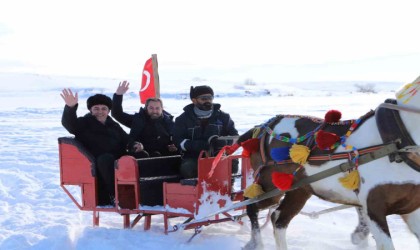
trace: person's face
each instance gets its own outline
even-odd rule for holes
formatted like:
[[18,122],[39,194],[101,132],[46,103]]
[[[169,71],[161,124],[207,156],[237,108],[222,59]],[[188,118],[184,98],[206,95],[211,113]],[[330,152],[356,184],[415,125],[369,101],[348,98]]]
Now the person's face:
[[104,124],[109,114],[110,110],[106,105],[99,104],[91,107],[90,111],[93,116],[99,121]]
[[147,112],[151,119],[157,119],[162,116],[162,111],[163,109],[161,103],[157,101],[150,101],[147,107]]
[[195,106],[201,110],[206,111],[208,111],[212,109],[213,101],[213,96],[210,94],[203,94],[205,95],[201,95],[196,98],[193,98],[192,100]]

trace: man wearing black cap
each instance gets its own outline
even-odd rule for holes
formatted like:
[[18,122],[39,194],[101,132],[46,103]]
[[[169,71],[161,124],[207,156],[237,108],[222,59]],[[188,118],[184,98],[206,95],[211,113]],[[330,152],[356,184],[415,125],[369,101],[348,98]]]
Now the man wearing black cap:
[[[214,95],[212,88],[206,85],[190,87],[190,97],[193,103],[184,107],[184,112],[175,120],[174,139],[177,146],[182,149],[183,155],[183,160],[181,166],[181,173],[184,178],[194,178],[198,176],[197,163],[199,153],[203,150],[207,150],[217,142],[215,154],[223,145],[216,139],[220,136],[235,136],[239,134],[235,128],[234,123],[231,119],[229,114],[220,110],[221,105],[213,103]],[[231,172],[237,172],[236,168]]]
[[66,103],[62,117],[62,125],[66,128],[68,132],[75,135],[76,139],[80,141],[96,159],[95,172],[98,182],[98,205],[113,205],[113,198],[115,195],[114,172],[114,161],[126,153],[126,149],[128,141],[128,135],[109,115],[112,105],[112,100],[107,96],[100,94],[93,95],[87,99],[87,107],[90,112],[84,116],[78,118],[76,113],[78,106],[78,94],[73,95],[71,89],[64,89],[61,94],[62,97]]

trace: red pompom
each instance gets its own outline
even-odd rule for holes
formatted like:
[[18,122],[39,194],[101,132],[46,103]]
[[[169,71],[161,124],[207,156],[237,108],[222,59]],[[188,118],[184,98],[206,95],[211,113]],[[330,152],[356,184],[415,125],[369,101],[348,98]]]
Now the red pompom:
[[318,147],[323,150],[331,149],[331,148],[336,142],[340,140],[340,137],[333,133],[326,132],[322,130],[321,130],[316,133],[316,140],[315,140]]
[[273,172],[272,175],[272,183],[278,188],[283,191],[289,190],[293,182],[294,175],[290,174],[283,173],[277,172]]
[[251,139],[250,139],[241,143],[241,145],[243,148],[242,156],[246,157],[250,157],[251,154],[258,151],[259,149],[259,139],[255,138]]
[[341,112],[336,110],[330,110],[326,113],[325,118],[325,122],[329,123],[338,122],[341,118]]

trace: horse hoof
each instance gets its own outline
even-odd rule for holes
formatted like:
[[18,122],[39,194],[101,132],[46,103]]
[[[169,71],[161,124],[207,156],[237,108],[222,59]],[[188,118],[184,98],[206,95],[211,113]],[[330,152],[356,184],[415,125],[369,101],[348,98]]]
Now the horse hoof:
[[363,232],[359,231],[360,232],[353,232],[351,235],[351,240],[354,245],[363,246],[363,245],[367,245],[367,234]]
[[251,241],[247,243],[242,249],[243,250],[262,250],[263,248],[262,244],[258,244],[255,242]]

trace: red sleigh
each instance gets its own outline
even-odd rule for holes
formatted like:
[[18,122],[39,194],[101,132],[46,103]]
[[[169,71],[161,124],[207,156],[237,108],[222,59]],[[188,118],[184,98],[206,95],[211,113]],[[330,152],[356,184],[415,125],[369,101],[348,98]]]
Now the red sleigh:
[[[168,232],[170,218],[179,217],[185,217],[189,220],[211,213],[244,199],[242,192],[252,179],[252,172],[249,158],[243,158],[239,155],[235,155],[223,157],[217,164],[212,175],[208,176],[215,157],[204,157],[203,151],[198,162],[198,179],[181,179],[179,174],[180,156],[137,159],[130,156],[123,156],[115,162],[115,206],[99,207],[97,197],[97,183],[94,170],[95,159],[76,139],[67,137],[58,138],[59,144],[60,170],[60,185],[80,210],[93,212],[93,226],[99,226],[100,212],[112,212],[120,214],[123,218],[123,228],[132,228],[144,217],[144,229],[149,230],[153,215],[164,215],[164,232]],[[232,220],[231,213],[217,214],[213,219],[200,224],[192,224],[189,228]],[[239,162],[241,171],[239,175],[232,175],[232,165],[235,161]],[[80,186],[80,199],[76,199],[77,195],[70,192],[68,186]],[[241,183],[235,185],[240,187],[240,191],[234,191],[232,187],[234,180]],[[136,218],[130,219],[131,214]]]

